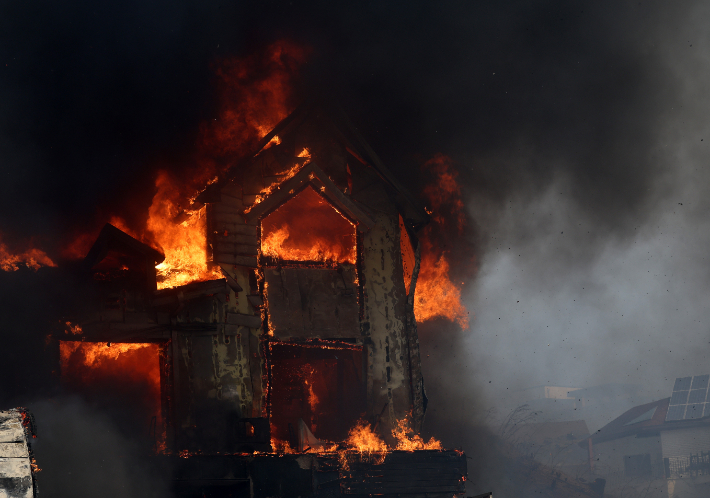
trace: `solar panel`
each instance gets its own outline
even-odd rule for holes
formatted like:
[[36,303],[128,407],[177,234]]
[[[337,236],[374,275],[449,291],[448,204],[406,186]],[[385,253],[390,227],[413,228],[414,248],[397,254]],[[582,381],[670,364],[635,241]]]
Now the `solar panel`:
[[688,404],[686,410],[685,414],[684,419],[692,419],[701,418],[703,415],[703,404]]
[[708,387],[710,384],[710,375],[707,374],[691,377],[676,378],[665,421],[686,420],[701,418],[710,416],[710,399],[708,399]]
[[691,389],[695,390],[696,389],[707,389],[710,378],[710,375],[706,375],[694,376],[693,378],[692,385]]
[[688,400],[689,391],[674,391],[671,396],[670,405],[674,405],[687,404]]
[[683,378],[677,378],[674,386],[673,391],[675,391],[690,390],[692,377],[685,377]]
[[689,397],[688,399],[688,403],[703,403],[706,401],[707,389],[695,389],[690,391]]
[[682,420],[685,412],[686,405],[678,405],[674,406],[670,406],[667,413],[666,420],[667,421]]

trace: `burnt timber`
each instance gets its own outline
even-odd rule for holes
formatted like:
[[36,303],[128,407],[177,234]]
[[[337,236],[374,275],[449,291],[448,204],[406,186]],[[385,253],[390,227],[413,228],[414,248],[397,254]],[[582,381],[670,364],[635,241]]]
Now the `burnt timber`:
[[[85,259],[84,271],[92,281],[94,301],[70,318],[81,326],[81,334],[66,331],[60,340],[94,343],[153,343],[158,345],[160,369],[160,412],[152,430],[155,445],[177,462],[176,490],[180,496],[199,496],[208,489],[211,496],[355,496],[384,495],[444,497],[465,492],[466,457],[458,451],[390,452],[382,463],[353,454],[349,465],[325,454],[271,454],[273,441],[281,441],[293,448],[301,448],[295,428],[304,422],[318,439],[341,442],[360,418],[370,422],[386,440],[399,420],[407,418],[414,433],[421,431],[426,405],[413,305],[420,257],[416,231],[428,222],[428,215],[406,192],[337,107],[314,102],[303,104],[266,136],[252,154],[237,160],[224,176],[204,190],[195,201],[206,215],[207,253],[210,264],[221,271],[223,278],[158,290],[155,269],[163,255],[108,224]],[[343,223],[353,231],[338,239],[355,257],[336,261],[289,259],[265,254],[263,250],[271,219],[287,226],[294,211],[291,237],[316,237],[318,224]],[[303,206],[315,202],[323,218],[307,230],[297,230],[310,216]]]

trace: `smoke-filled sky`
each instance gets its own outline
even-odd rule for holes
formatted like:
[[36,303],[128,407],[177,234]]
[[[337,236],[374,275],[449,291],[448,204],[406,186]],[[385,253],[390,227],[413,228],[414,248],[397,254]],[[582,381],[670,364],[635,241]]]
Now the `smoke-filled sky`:
[[200,125],[216,116],[215,69],[224,59],[246,57],[281,39],[310,49],[293,83],[296,96],[327,90],[334,95],[393,172],[415,192],[420,192],[419,167],[438,152],[449,156],[458,169],[468,216],[468,239],[478,267],[477,277],[465,284],[466,303],[475,315],[469,330],[460,333],[423,326],[421,334],[438,334],[458,351],[457,371],[427,362],[425,376],[441,379],[461,375],[470,380],[480,408],[494,403],[504,392],[544,384],[584,387],[613,382],[642,384],[652,397],[668,397],[674,377],[709,373],[710,329],[709,208],[710,104],[706,89],[710,73],[709,6],[704,2],[570,2],[566,1],[450,2],[175,2],[1,2],[0,21],[0,234],[7,245],[21,249],[31,241],[51,253],[79,226],[116,215],[129,219],[146,215],[158,169],[189,170]]

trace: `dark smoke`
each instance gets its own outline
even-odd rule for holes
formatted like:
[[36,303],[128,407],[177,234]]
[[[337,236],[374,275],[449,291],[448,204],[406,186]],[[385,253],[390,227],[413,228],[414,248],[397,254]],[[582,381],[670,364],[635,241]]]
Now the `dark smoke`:
[[[458,433],[472,455],[480,442],[469,427],[495,405],[502,412],[516,405],[520,388],[546,384],[584,387],[613,382],[640,384],[647,399],[668,397],[674,377],[707,373],[708,223],[707,115],[708,41],[704,28],[709,13],[703,2],[578,2],[521,0],[508,2],[265,2],[207,3],[126,1],[113,5],[75,1],[70,4],[3,2],[0,20],[0,204],[2,241],[20,246],[30,240],[51,252],[83,222],[102,223],[115,213],[130,222],[144,218],[158,168],[181,172],[190,168],[199,127],[217,114],[213,67],[222,58],[247,55],[283,38],[313,48],[298,87],[333,93],[392,171],[415,192],[422,191],[420,164],[442,152],[457,165],[466,200],[469,230],[465,237],[476,253],[453,264],[475,260],[479,274],[467,286],[467,303],[476,316],[467,332],[437,321],[420,325],[430,403],[427,429],[454,445]],[[20,404],[55,390],[46,353],[40,353],[47,327],[64,296],[61,286],[45,285],[41,271],[0,275],[3,314],[0,401]]]

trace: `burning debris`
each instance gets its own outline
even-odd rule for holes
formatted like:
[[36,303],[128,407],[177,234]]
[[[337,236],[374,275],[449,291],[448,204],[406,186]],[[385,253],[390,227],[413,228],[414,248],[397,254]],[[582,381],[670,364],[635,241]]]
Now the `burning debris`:
[[[252,496],[272,496],[274,483],[294,489],[277,495],[396,494],[447,496],[464,492],[466,469],[463,453],[444,450],[437,440],[424,441],[419,435],[427,406],[419,355],[415,310],[421,308],[420,284],[428,294],[441,294],[441,283],[448,278],[444,253],[433,266],[419,261],[423,246],[416,234],[430,218],[397,182],[341,112],[322,104],[306,103],[281,121],[252,151],[207,186],[185,206],[176,195],[182,190],[167,176],[159,176],[144,241],[107,224],[83,261],[83,269],[95,300],[63,321],[59,350],[64,385],[89,395],[111,385],[111,402],[134,406],[156,453],[175,459],[178,496],[191,496],[206,481],[217,481],[239,495],[245,479],[254,485]],[[444,290],[447,301],[437,305],[455,308],[454,320],[465,320],[458,293]],[[320,476],[300,484],[303,472]],[[280,478],[280,465],[292,466]]]

